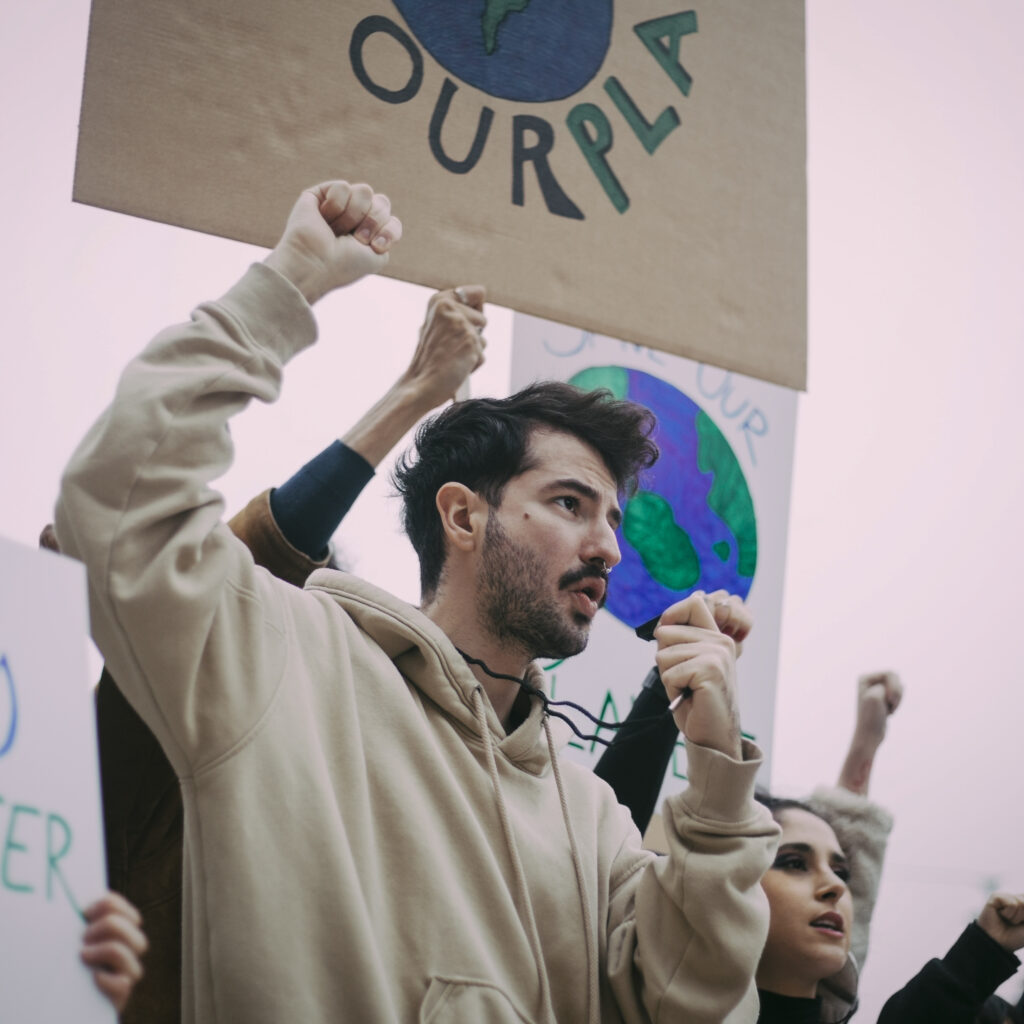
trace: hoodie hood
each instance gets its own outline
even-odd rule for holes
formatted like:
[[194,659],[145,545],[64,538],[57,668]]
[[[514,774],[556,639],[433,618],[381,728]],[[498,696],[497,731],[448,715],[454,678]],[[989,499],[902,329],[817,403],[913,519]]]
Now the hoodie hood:
[[[444,632],[417,608],[356,576],[332,569],[320,569],[311,574],[306,583],[306,589],[327,593],[384,652],[408,680],[429,700],[440,707],[468,736],[469,743],[484,743],[474,705],[473,693],[481,686],[467,664]],[[528,696],[530,707],[527,717],[512,733],[506,734],[489,701],[484,699],[485,718],[495,751],[522,770],[541,776],[550,771],[550,756],[544,733],[544,704],[537,696]],[[530,665],[526,677],[530,684],[546,692],[546,677],[535,663]]]
[[859,974],[856,958],[850,953],[844,966],[839,972],[821,981],[818,987],[818,994],[821,1000],[821,1024],[843,1024],[850,1019],[859,1004],[857,995]]
[[[528,716],[510,735],[506,735],[483,688],[446,635],[419,610],[354,576],[322,569],[311,576],[305,589],[323,591],[339,604],[359,628],[379,646],[411,685],[446,714],[464,733],[467,745],[480,747],[491,783],[505,847],[512,867],[516,907],[530,943],[537,974],[542,1019],[554,1019],[550,984],[540,965],[544,960],[540,935],[529,888],[496,761],[501,758],[520,770],[538,776],[553,774],[570,851],[580,909],[585,952],[588,995],[587,1019],[596,1024],[599,1003],[598,956],[578,845],[570,818],[569,808],[542,700],[531,695]],[[538,686],[543,684],[542,673],[534,664],[528,669],[528,680]]]

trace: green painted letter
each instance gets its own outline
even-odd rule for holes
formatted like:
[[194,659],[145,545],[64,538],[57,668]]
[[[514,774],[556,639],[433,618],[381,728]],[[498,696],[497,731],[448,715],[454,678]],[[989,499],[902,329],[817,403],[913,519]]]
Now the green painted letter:
[[[57,866],[57,862],[65,856],[70,850],[72,842],[72,833],[68,824],[60,815],[50,812],[47,816],[47,865],[46,896],[49,901],[52,897],[52,876],[56,876],[60,883],[72,907],[80,914],[80,910],[65,879]],[[54,828],[56,823],[63,832],[63,842],[59,851],[55,853]]]
[[18,851],[27,852],[27,847],[20,843],[16,842],[13,835],[18,814],[40,815],[40,811],[35,808],[23,805],[14,805],[11,810],[0,867],[0,878],[4,887],[12,891],[23,892],[30,892],[35,891],[31,885],[12,882],[9,876],[9,856],[12,851]]
[[680,124],[678,113],[670,106],[664,108],[653,124],[648,122],[631,97],[616,77],[612,76],[605,81],[605,90],[638,138],[648,154],[653,154],[666,136]]
[[[629,199],[607,161],[606,156],[612,145],[612,133],[610,124],[601,109],[592,103],[581,103],[572,108],[567,116],[567,125],[595,175],[618,212],[623,213],[629,206]],[[592,139],[587,128],[589,124],[596,133]]]
[[688,11],[661,17],[634,25],[634,31],[662,67],[673,80],[684,96],[688,97],[693,79],[679,62],[679,43],[682,36],[697,32],[697,19],[695,11]]

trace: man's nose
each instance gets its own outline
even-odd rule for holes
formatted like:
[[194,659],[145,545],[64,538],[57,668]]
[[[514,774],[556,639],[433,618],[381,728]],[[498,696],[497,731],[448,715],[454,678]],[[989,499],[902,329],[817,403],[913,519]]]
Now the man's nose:
[[590,549],[584,560],[593,564],[601,563],[605,570],[609,571],[622,560],[615,529],[606,521],[598,525],[589,545]]

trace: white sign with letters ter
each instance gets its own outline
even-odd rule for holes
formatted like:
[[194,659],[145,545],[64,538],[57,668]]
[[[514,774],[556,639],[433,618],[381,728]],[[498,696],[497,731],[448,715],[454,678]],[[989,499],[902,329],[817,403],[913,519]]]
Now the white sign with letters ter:
[[85,924],[80,911],[106,890],[94,701],[88,678],[85,570],[80,564],[49,552],[31,549],[0,537],[0,950],[0,1020],[16,1024],[112,1024],[117,1019],[109,1001],[99,992],[79,956]]
[[[634,495],[623,499],[624,518],[618,537],[622,560],[610,576],[607,603],[595,621],[587,651],[576,657],[546,666],[552,697],[577,702],[607,722],[624,720],[654,660],[654,644],[637,638],[633,630],[692,592],[725,590],[745,599],[755,623],[738,665],[742,728],[765,751],[764,780],[769,774],[796,412],[796,391],[672,355],[517,313],[513,329],[512,390],[542,379],[570,381],[586,389],[602,387],[651,408],[659,422],[654,436],[662,455]],[[666,776],[663,796],[685,786],[685,752],[679,741]],[[571,756],[591,766],[603,749],[592,741],[572,741]],[[609,741],[613,732],[603,729],[597,734]]]

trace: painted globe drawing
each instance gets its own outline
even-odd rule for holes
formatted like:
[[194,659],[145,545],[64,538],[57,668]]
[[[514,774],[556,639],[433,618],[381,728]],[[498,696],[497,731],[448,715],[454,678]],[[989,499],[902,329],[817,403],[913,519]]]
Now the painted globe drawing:
[[611,575],[606,607],[611,614],[632,628],[644,623],[693,591],[724,589],[746,599],[757,566],[757,528],[753,502],[743,471],[730,445],[712,419],[688,396],[663,380],[641,371],[615,366],[603,366],[584,369],[573,376],[570,382],[586,390],[605,387],[615,395],[647,406],[659,420],[655,435],[662,457],[646,474],[637,493],[626,501],[619,539],[623,559]]
[[452,75],[493,97],[523,102],[546,102],[565,98],[580,90],[598,73],[609,46],[612,22],[612,0],[478,0],[472,4],[461,0],[395,0],[395,5],[422,46]]

